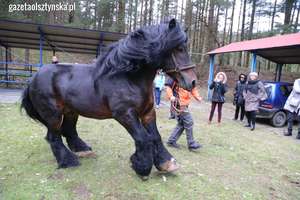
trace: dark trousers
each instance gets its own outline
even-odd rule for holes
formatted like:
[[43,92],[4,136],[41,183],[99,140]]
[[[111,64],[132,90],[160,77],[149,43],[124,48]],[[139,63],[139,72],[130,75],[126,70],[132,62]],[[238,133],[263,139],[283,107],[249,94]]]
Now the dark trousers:
[[209,117],[209,121],[212,121],[212,117],[213,118],[216,106],[218,106],[218,121],[220,124],[222,115],[222,109],[223,103],[221,102],[212,102],[211,107],[210,115]]
[[253,125],[251,126],[255,127],[256,119],[256,111],[246,111],[246,115],[248,123],[248,125]]
[[160,105],[161,93],[161,92],[160,88],[155,88],[154,92],[155,94],[155,101],[156,105]]
[[243,104],[241,105],[236,105],[235,115],[234,119],[237,120],[238,118],[240,112],[240,120],[243,121],[245,113],[245,105]]
[[296,114],[298,113],[293,112],[293,113],[289,111],[288,112],[287,118],[288,126],[288,132],[291,133],[292,133],[293,127],[293,123],[296,115],[298,117],[299,123],[298,133],[300,134],[300,116],[298,115]]

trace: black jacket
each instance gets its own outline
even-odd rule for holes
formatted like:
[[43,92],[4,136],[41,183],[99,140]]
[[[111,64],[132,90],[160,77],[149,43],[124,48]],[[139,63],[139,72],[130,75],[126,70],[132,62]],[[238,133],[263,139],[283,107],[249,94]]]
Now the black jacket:
[[242,81],[237,81],[235,89],[234,98],[234,103],[237,105],[244,105],[245,101],[244,102],[243,92],[246,86],[246,81],[240,82]]
[[224,103],[225,101],[225,94],[227,91],[227,85],[223,83],[219,82],[217,82],[213,81],[208,88],[213,89],[212,102],[217,102]]

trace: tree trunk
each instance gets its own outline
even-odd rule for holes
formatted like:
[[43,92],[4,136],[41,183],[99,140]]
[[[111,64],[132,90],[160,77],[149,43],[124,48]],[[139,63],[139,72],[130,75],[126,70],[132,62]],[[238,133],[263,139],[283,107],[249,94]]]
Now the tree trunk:
[[191,36],[190,32],[191,33],[192,16],[192,2],[191,0],[187,0],[186,2],[185,15],[185,23],[184,23],[187,28],[189,29],[188,31],[188,35]]
[[292,8],[295,1],[296,0],[286,0],[285,3],[285,10],[284,25],[283,34],[286,33],[288,33],[289,32],[291,17]]
[[248,35],[248,39],[251,40],[253,36],[253,29],[255,17],[256,8],[256,4],[257,0],[252,0],[252,9],[250,23]]
[[142,26],[143,22],[143,9],[144,5],[143,7],[144,3],[144,0],[141,0],[141,4],[140,15],[140,26]]
[[[234,14],[235,7],[236,3],[236,0],[234,0],[233,3],[232,7],[231,20],[230,28],[229,33],[229,44],[232,42],[233,32]],[[226,60],[227,60],[227,65],[231,64],[230,63],[230,57],[228,56]]]
[[148,26],[149,25],[153,24],[152,23],[153,17],[153,10],[154,0],[150,0],[149,16]]
[[[243,3],[242,21],[241,34],[241,41],[244,41],[245,37],[245,28],[246,14],[247,0],[244,0]],[[239,54],[239,58],[238,63],[241,67],[242,65],[242,60],[243,54],[241,51]]]
[[[250,22],[249,30],[248,35],[248,40],[251,40],[253,37],[253,29],[255,17],[256,8],[256,4],[257,0],[253,0],[252,3],[252,8]],[[251,54],[247,53],[246,58],[246,63],[245,61],[247,68],[249,64],[250,55]]]
[[[214,24],[214,14],[215,0],[210,0],[210,2],[208,14],[208,19],[206,31],[205,41],[206,41],[204,45],[204,52],[206,53],[210,51],[214,48],[214,42],[215,44],[214,37],[214,29],[215,31]],[[206,65],[208,61],[207,57],[206,55],[202,61],[202,65]]]
[[134,20],[133,29],[135,30],[137,26],[137,21],[138,15],[137,17],[138,9],[138,0],[135,0],[135,2],[134,7],[135,5],[134,10]]
[[[274,21],[276,13],[277,5],[277,0],[275,0],[274,6],[272,14],[271,27],[271,32],[273,32],[274,26]],[[273,33],[272,34],[273,36]]]
[[144,26],[147,25],[148,13],[148,0],[144,0],[144,11],[143,15],[144,19],[143,20],[143,24]]
[[294,25],[294,31],[296,34],[297,30],[297,29],[299,21],[300,7],[300,2],[297,9],[297,14],[296,19]]
[[[241,2],[239,10],[239,15],[238,15],[239,17],[237,31],[236,37],[236,41],[240,41],[240,36],[239,31],[240,33],[240,27],[242,18],[241,16],[242,14],[243,2]],[[241,66],[240,59],[240,52],[235,58],[235,62],[233,63],[237,63],[237,66]]]
[[231,16],[231,23],[230,28],[229,39],[229,43],[233,42],[232,41],[233,29],[234,16],[234,12],[236,3],[236,0],[234,0],[233,3],[232,11]]

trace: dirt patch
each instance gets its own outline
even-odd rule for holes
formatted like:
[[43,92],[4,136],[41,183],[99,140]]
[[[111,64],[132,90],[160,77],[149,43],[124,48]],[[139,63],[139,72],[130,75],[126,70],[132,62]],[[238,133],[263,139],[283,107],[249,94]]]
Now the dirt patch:
[[91,198],[92,197],[92,193],[90,192],[85,184],[81,183],[82,184],[79,184],[72,189],[74,190],[72,190],[75,196],[75,199],[83,200],[87,200]]

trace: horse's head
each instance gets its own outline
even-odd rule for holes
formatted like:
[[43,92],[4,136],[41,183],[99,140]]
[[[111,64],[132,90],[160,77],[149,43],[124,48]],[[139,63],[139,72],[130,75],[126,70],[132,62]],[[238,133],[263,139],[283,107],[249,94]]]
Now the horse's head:
[[168,22],[168,34],[167,32],[166,37],[167,43],[165,44],[169,47],[166,53],[164,53],[163,64],[162,68],[168,75],[178,82],[181,87],[187,90],[192,90],[196,85],[196,81],[197,79],[195,69],[195,65],[191,61],[190,57],[188,53],[187,44],[187,37],[186,32],[182,30],[180,26],[174,18]]

